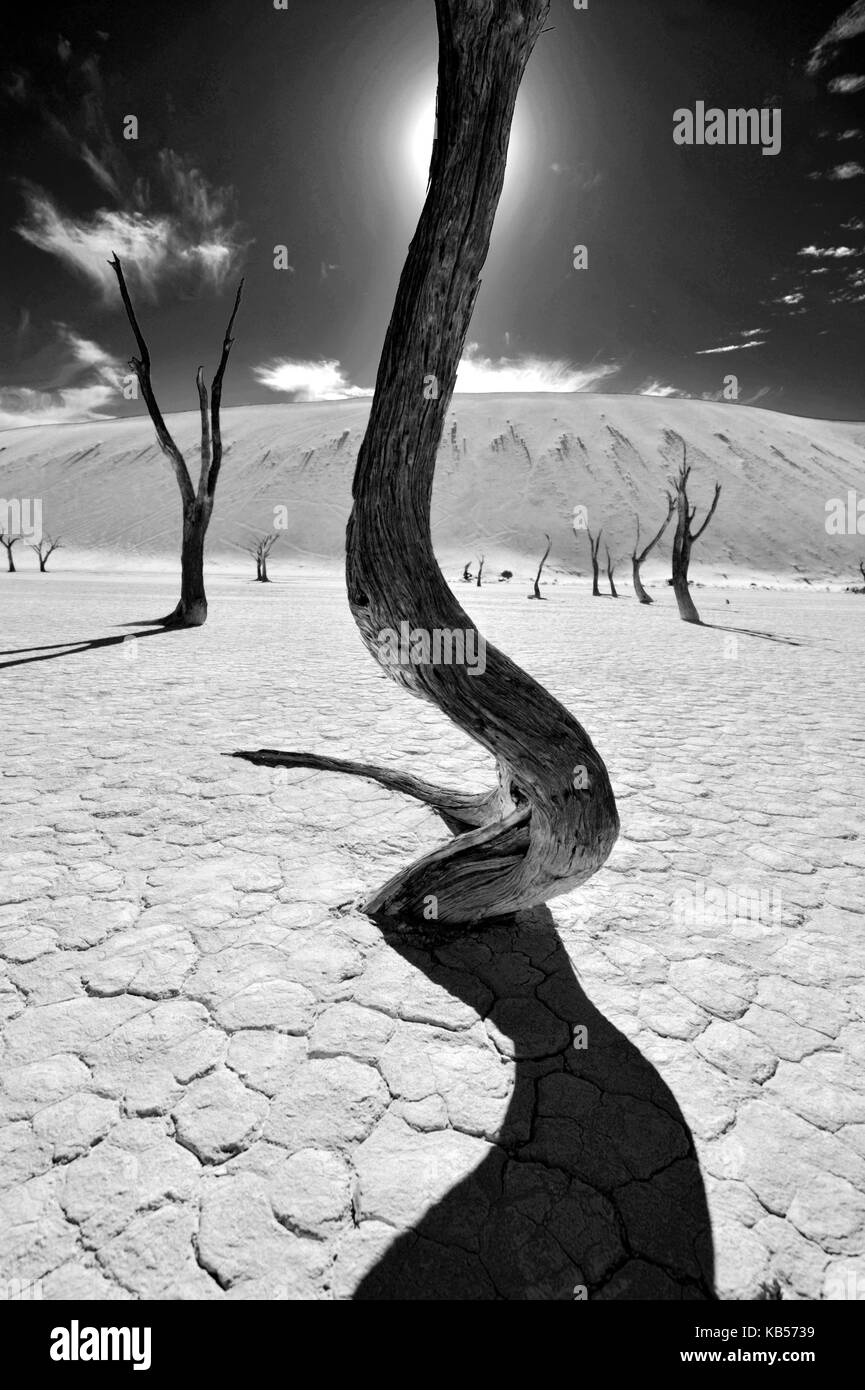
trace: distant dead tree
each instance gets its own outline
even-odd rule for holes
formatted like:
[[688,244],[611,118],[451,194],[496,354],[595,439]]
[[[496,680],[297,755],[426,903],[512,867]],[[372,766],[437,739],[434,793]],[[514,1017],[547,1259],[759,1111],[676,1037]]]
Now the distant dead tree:
[[672,569],[672,581],[681,619],[686,622],[700,624],[701,619],[690,594],[688,583],[688,572],[692,547],[706,529],[716,509],[722,486],[716,483],[712,502],[702,526],[694,533],[690,528],[698,509],[690,507],[687,490],[691,470],[687,462],[687,444],[683,439],[683,458],[678,474],[670,479],[674,489],[677,512],[677,525],[673,546]]
[[479,566],[476,581],[476,587],[482,587],[482,572],[483,570],[485,557],[481,555],[478,562]]
[[258,539],[251,545],[247,547],[247,552],[252,555],[256,563],[256,582],[270,583],[267,571],[267,559],[279,537],[278,533],[270,533]]
[[544,533],[547,541],[547,547],[541,559],[540,564],[534,582],[533,593],[528,596],[529,599],[541,600],[544,596],[541,594],[539,584],[543,568],[551,548],[551,539],[548,533]]
[[12,551],[13,545],[22,539],[21,535],[10,536],[0,533],[0,542],[6,550],[7,554],[8,570],[9,573],[16,573],[16,568]]
[[612,597],[617,598],[618,596],[613,577],[615,563],[611,558],[608,546],[605,543],[606,569],[608,580],[610,587],[610,592]]
[[672,517],[676,507],[675,497],[667,492],[668,508],[667,514],[658,532],[644,549],[640,551],[640,516],[636,513],[636,535],[632,557],[632,574],[635,593],[640,603],[645,604],[652,604],[653,600],[643,586],[640,573],[641,566],[663,535]]
[[465,565],[462,577],[464,582],[471,582],[474,578],[470,570],[471,560]]
[[[245,751],[237,755],[267,766],[301,766],[355,773],[413,796],[436,809],[455,837],[400,872],[364,902],[364,912],[391,925],[416,918],[428,926],[495,919],[534,906],[586,882],[608,858],[620,826],[606,767],[586,731],[556,699],[492,644],[486,643],[483,673],[446,660],[406,664],[388,661],[380,638],[406,621],[428,632],[455,631],[472,646],[481,636],[450,590],[437,564],[431,539],[430,506],[436,459],[477,295],[502,186],[515,101],[526,63],[549,14],[549,0],[436,0],[439,44],[438,129],[431,160],[429,188],[403,270],[381,356],[367,428],[357,461],[346,541],[348,602],[366,647],[391,679],[437,707],[495,758],[496,784],[486,793],[441,789],[408,774],[303,752]],[[423,383],[434,370],[439,394],[430,400]]]
[[209,403],[203,367],[199,366],[196,377],[201,420],[201,465],[197,490],[193,485],[185,459],[167,428],[152,387],[150,354],[137,320],[126,284],[120,260],[116,254],[109,263],[116,273],[123,303],[141,355],[130,359],[130,365],[137,378],[155,430],[159,447],[172,463],[181,495],[183,524],[181,554],[181,596],[176,608],[161,621],[164,626],[179,627],[201,626],[206,622],[207,608],[203,569],[205,536],[210,521],[223,453],[220,412],[223,379],[233,340],[232,331],[241,300],[244,281],[240,281],[230,319],[225,333],[220,360],[212,382]]
[[593,596],[600,596],[599,579],[599,563],[598,556],[601,536],[603,532],[603,527],[598,533],[596,538],[593,538],[591,531],[586,527],[586,532],[590,545],[592,569],[593,571],[593,583],[592,592]]
[[39,571],[42,573],[46,572],[47,562],[51,555],[56,549],[61,548],[61,543],[60,539],[53,539],[47,535],[37,543],[31,544],[28,547],[37,554],[39,562]]
[[499,582],[506,582],[513,578],[513,572],[509,570],[505,569],[500,573],[499,578]]

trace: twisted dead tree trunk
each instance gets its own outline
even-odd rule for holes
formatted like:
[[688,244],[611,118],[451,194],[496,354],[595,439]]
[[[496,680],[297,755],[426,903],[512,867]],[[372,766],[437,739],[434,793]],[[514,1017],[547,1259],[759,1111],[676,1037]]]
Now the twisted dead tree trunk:
[[476,587],[482,587],[482,574],[485,558],[482,554],[479,558],[479,566],[476,581]]
[[599,585],[599,559],[598,559],[601,536],[603,532],[603,527],[598,533],[597,537],[593,538],[590,530],[586,527],[586,532],[590,545],[593,579],[592,596],[601,596]]
[[[440,709],[497,759],[497,786],[482,795],[452,792],[368,766],[340,763],[339,770],[357,772],[424,800],[440,813],[457,837],[395,876],[364,904],[364,911],[387,919],[421,917],[449,923],[475,923],[545,901],[586,881],[605,861],[617,837],[618,816],[605,765],[586,732],[567,710],[504,654],[488,644],[484,671],[470,674],[465,665],[389,665],[381,662],[381,635],[407,621],[412,628],[460,630],[475,641],[480,637],[445,581],[434,557],[430,533],[430,503],[436,455],[478,289],[502,185],[513,109],[523,71],[548,12],[548,0],[436,0],[439,41],[438,134],[432,156],[429,192],[400,282],[380,364],[367,432],[358,458],[347,538],[348,601],[365,645],[393,679]],[[268,765],[337,767],[332,759],[266,750],[238,755]],[[422,384],[431,372],[440,383],[437,399],[425,399]]]
[[610,592],[612,597],[617,598],[618,596],[613,577],[614,569],[614,562],[611,558],[608,546],[605,545],[606,565],[606,569],[608,580],[610,587]]
[[544,533],[547,541],[547,546],[540,563],[534,582],[534,592],[527,597],[530,599],[542,600],[543,596],[540,591],[539,584],[543,568],[551,549],[551,539],[548,533]]
[[231,335],[241,299],[244,283],[241,279],[224,339],[219,363],[212,382],[209,404],[203,366],[199,367],[196,375],[201,421],[201,463],[198,487],[194,488],[185,459],[167,428],[152,387],[150,354],[137,320],[117,254],[109,263],[116,273],[123,303],[141,356],[131,358],[129,364],[137,378],[162,451],[171,461],[181,494],[183,523],[181,553],[181,597],[175,609],[160,621],[166,627],[192,627],[206,623],[207,607],[203,570],[205,537],[212,513],[215,491],[223,456],[220,417],[223,378],[234,339]]
[[640,539],[640,523],[639,514],[636,515],[636,535],[632,557],[632,567],[633,583],[636,596],[641,604],[652,604],[653,600],[643,586],[640,572],[641,566],[663,535],[671,519],[676,507],[675,498],[667,492],[668,508],[666,518],[655,536],[643,550],[639,551]]
[[691,526],[696,514],[696,506],[690,507],[687,491],[687,486],[691,470],[687,462],[687,445],[683,439],[683,458],[678,474],[670,480],[675,491],[675,500],[677,511],[677,527],[674,539],[672,559],[672,581],[681,620],[700,625],[701,619],[689,591],[688,574],[692,546],[705,531],[716,509],[722,486],[716,483],[712,502],[702,526],[696,532],[692,532]]
[[14,544],[21,540],[22,536],[8,536],[0,533],[0,543],[5,548],[7,555],[7,568],[9,573],[17,573],[12,551]]

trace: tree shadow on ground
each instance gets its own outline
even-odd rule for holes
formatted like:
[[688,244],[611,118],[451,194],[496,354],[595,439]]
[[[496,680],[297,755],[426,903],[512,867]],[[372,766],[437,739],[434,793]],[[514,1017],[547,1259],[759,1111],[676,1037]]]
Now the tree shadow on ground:
[[807,644],[798,640],[764,631],[709,622],[702,620],[697,626],[726,633],[734,633],[787,645],[799,647]]
[[[164,628],[150,628],[130,634],[79,640],[72,639],[63,643],[48,644],[44,646],[32,646],[0,651],[0,657],[13,656],[19,659],[7,661],[0,661],[0,670],[32,663],[76,655],[106,647],[135,641],[171,630]],[[22,655],[35,652],[39,655]]]
[[389,944],[451,993],[476,1007],[480,990],[496,999],[486,1014],[503,1050],[514,1057],[515,1085],[504,1120],[485,1160],[424,1215],[412,1230],[399,1236],[366,1274],[352,1296],[359,1300],[570,1300],[584,1296],[600,1300],[713,1300],[714,1257],[707,1201],[690,1131],[672,1094],[653,1065],[587,998],[546,907],[482,929],[456,934],[410,929],[384,933]]

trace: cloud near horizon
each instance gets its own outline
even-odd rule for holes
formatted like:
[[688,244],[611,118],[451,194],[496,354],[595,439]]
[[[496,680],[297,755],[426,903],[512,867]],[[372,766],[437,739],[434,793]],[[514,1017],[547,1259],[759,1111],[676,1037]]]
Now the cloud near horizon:
[[117,402],[124,372],[121,362],[95,342],[82,337],[64,323],[58,323],[55,349],[58,359],[52,382],[43,388],[20,386],[0,386],[0,430],[47,424],[79,423],[113,418],[116,412],[105,408]]
[[[502,358],[495,360],[481,356],[476,345],[471,344],[459,365],[454,394],[481,394],[494,393],[517,394],[544,392],[567,393],[593,390],[596,385],[619,370],[614,364],[600,364],[578,369],[563,361],[527,356],[516,359]],[[269,389],[287,395],[294,401],[321,401],[371,397],[374,390],[349,383],[339,362],[335,360],[308,361],[291,359],[278,359],[252,368],[256,380]]]

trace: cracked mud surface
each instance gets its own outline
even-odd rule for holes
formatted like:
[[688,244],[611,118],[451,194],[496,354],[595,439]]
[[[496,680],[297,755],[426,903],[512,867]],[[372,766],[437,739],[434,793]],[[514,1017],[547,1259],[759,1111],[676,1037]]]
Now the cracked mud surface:
[[[777,634],[801,646],[739,634],[734,658],[725,632],[681,625],[666,596],[650,611],[550,585],[547,604],[527,604],[522,584],[457,590],[487,636],[543,681],[585,724],[609,765],[623,833],[607,867],[582,890],[511,922],[475,933],[381,932],[354,904],[448,832],[429,810],[363,780],[303,770],[275,772],[224,759],[233,748],[282,747],[379,762],[461,787],[489,784],[486,756],[438,715],[389,683],[360,648],[338,580],[296,580],[267,589],[214,578],[209,626],[63,656],[15,649],[106,636],[135,614],[162,611],[171,592],[154,579],[98,583],[59,574],[4,583],[4,652],[0,681],[5,737],[0,913],[2,1278],[41,1279],[46,1298],[399,1298],[570,1299],[581,1284],[592,1298],[837,1298],[841,1280],[865,1273],[865,938],[861,602],[845,596],[696,593],[706,621]],[[729,907],[761,892],[759,917]]]

